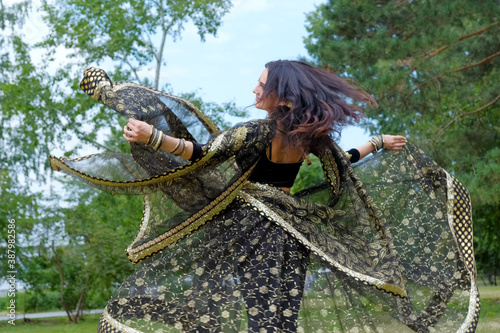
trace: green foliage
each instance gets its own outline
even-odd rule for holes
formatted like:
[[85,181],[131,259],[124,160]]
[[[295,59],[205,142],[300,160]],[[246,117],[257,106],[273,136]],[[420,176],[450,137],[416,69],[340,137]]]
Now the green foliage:
[[304,163],[302,164],[297,177],[291,190],[292,194],[296,193],[311,186],[316,185],[325,180],[324,177],[324,173],[319,158],[313,155],[309,156],[311,164]]
[[475,223],[477,258],[480,271],[492,273],[499,265],[500,243],[491,232],[500,228],[499,209],[500,195],[498,175],[499,168],[498,151],[500,144],[500,96],[498,90],[500,83],[499,67],[500,57],[500,7],[495,0],[476,1],[460,0],[426,0],[404,1],[399,0],[369,1],[330,0],[308,15],[306,47],[317,64],[330,68],[360,83],[362,87],[374,96],[381,107],[367,110],[369,130],[376,133],[403,134],[426,151],[442,166],[461,180],[471,193]]
[[[18,278],[31,290],[26,305],[32,309],[42,309],[55,300],[51,295],[58,293],[58,307],[72,310],[86,302],[87,306],[103,307],[116,287],[133,269],[123,250],[133,239],[141,221],[142,202],[140,197],[115,196],[93,190],[64,178],[53,181],[52,174],[48,173],[48,156],[56,150],[63,151],[66,156],[76,157],[82,148],[96,148],[102,151],[129,152],[131,148],[122,137],[122,129],[127,120],[116,113],[99,105],[78,89],[85,65],[104,63],[113,80],[131,80],[147,84],[147,79],[139,77],[139,71],[152,62],[157,66],[154,86],[158,87],[160,68],[164,64],[163,53],[167,36],[175,40],[180,38],[185,22],[194,22],[202,41],[208,33],[214,35],[231,5],[230,0],[128,1],[44,1],[39,9],[30,0],[9,6],[0,1],[0,119],[0,195],[1,235],[5,237],[7,218],[16,219],[17,239]],[[204,102],[194,93],[185,95],[223,127],[228,125],[226,115],[243,115],[232,102],[221,105]],[[33,10],[41,13],[50,30],[43,40],[34,46],[22,32],[23,24]],[[0,257],[4,259],[7,238],[2,236]],[[60,63],[60,50],[69,52],[65,62]],[[42,185],[36,194],[31,185]],[[0,268],[5,268],[6,260],[1,260]]]
[[95,0],[87,1],[73,0],[57,1],[43,0],[43,7],[47,14],[46,19],[51,29],[51,33],[42,45],[52,47],[61,45],[74,50],[73,57],[84,57],[88,63],[99,63],[106,60],[110,60],[118,62],[120,68],[126,66],[135,76],[136,81],[140,81],[138,70],[153,61],[156,63],[156,75],[154,88],[158,88],[160,68],[163,63],[162,55],[167,36],[171,36],[174,41],[179,38],[186,22],[190,19],[197,28],[201,39],[204,40],[206,34],[215,35],[223,17],[228,11],[232,2],[228,0],[162,0],[158,1],[144,0],[130,0],[111,1]]

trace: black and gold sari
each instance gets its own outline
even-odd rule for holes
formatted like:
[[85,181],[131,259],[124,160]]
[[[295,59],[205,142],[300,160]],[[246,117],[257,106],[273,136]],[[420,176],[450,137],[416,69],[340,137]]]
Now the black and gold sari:
[[222,134],[205,115],[186,101],[136,84],[113,82],[101,70],[87,69],[81,87],[94,98],[124,115],[148,122],[169,135],[193,141],[208,142],[198,160],[189,162],[139,143],[132,143],[132,154],[98,154],[76,159],[51,157],[51,167],[78,177],[94,186],[113,193],[144,195],[144,213],[137,235],[127,249],[128,257],[138,268],[118,289],[104,311],[98,332],[338,332],[474,332],[477,323],[479,308],[472,243],[471,207],[468,193],[459,182],[412,145],[407,145],[401,152],[383,152],[352,167],[341,149],[332,141],[329,149],[314,152],[321,159],[325,181],[291,196],[275,186],[251,182],[247,180],[259,158],[274,136],[277,124],[268,120],[245,122]]

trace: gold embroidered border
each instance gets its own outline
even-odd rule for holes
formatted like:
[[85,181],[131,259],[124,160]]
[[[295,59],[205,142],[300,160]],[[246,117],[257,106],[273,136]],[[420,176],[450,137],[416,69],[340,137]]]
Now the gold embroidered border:
[[219,196],[198,212],[180,224],[152,240],[135,248],[128,250],[129,255],[128,256],[132,263],[136,263],[145,258],[175,243],[186,236],[190,234],[201,226],[205,224],[215,216],[225,209],[238,195],[246,180],[250,175],[255,165],[248,170]]
[[383,291],[402,297],[408,297],[404,289],[397,286],[369,276],[367,275],[356,272],[338,263],[335,259],[328,255],[312,243],[292,226],[271,210],[264,204],[247,193],[242,192],[240,195],[243,199],[273,221],[284,228],[289,233],[301,243],[313,252],[313,253],[329,263],[340,271],[354,278],[354,279],[373,286]]
[[471,288],[469,300],[469,304],[467,316],[457,332],[458,333],[472,332],[477,324],[479,313],[479,299],[477,289],[475,282],[474,272],[470,269],[468,267],[467,263],[456,235],[454,226],[455,222],[453,213],[455,197],[454,194],[454,184],[453,177],[446,171],[447,195],[447,212],[449,228],[452,234],[454,242],[457,247],[460,256],[466,267],[467,267],[471,282]]
[[[332,153],[328,151],[321,153],[320,160],[323,167],[324,173],[332,190],[335,196],[340,193],[340,176],[337,164],[334,158]],[[331,175],[335,175],[334,179]]]
[[[446,202],[447,209],[447,213],[449,228],[451,232],[454,242],[458,249],[460,249],[460,247],[455,233],[453,223],[454,223],[453,212],[454,201],[453,182],[452,176],[447,172],[445,171],[446,175],[447,189],[447,204]],[[460,255],[462,256],[461,251],[459,250]]]
[[108,81],[100,81],[94,91],[94,92],[91,97],[96,101],[99,101],[101,89],[106,86],[110,86],[112,84]]
[[457,331],[457,333],[461,333],[470,332],[471,326],[475,327],[474,322],[475,321],[477,322],[479,314],[479,311],[476,311],[476,307],[478,306],[478,296],[477,287],[473,279],[471,279],[471,287],[469,299],[469,303],[468,312],[466,317],[464,321],[460,327]]
[[110,325],[116,329],[124,333],[143,333],[143,332],[132,328],[119,322],[115,319],[108,313],[107,308],[105,308],[103,313],[102,315],[104,320]]
[[136,243],[143,237],[147,227],[148,227],[149,223],[151,208],[151,204],[149,199],[149,195],[144,195],[143,205],[144,205],[143,217],[142,218],[139,230],[136,236],[132,242],[127,248],[126,250],[127,252],[131,251],[132,247]]
[[[71,167],[64,163],[67,158],[58,158],[50,155],[50,164],[52,169],[58,171],[62,169],[77,175],[88,182],[100,185],[104,185],[123,188],[130,187],[139,187],[158,184],[166,181],[189,173],[195,170],[211,158],[219,148],[223,139],[223,135],[219,135],[210,145],[207,153],[198,160],[194,162],[191,162],[184,166],[181,166],[175,169],[156,176],[140,180],[126,181],[114,181],[95,177],[79,171]],[[86,159],[84,157],[80,159]]]

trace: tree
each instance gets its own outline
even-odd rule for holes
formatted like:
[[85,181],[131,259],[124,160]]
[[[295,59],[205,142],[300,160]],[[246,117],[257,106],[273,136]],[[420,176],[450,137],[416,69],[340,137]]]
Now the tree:
[[403,134],[423,148],[441,165],[463,182],[470,190],[474,209],[475,223],[476,256],[480,273],[492,272],[492,267],[499,267],[500,260],[491,253],[500,253],[500,242],[486,246],[487,239],[491,239],[491,231],[500,229],[499,212],[500,193],[497,186],[477,186],[493,177],[490,172],[499,168],[496,150],[500,143],[500,97],[498,89],[500,85],[499,65],[500,57],[500,8],[495,0],[476,1],[458,0],[408,0],[360,1],[330,0],[308,15],[308,36],[305,40],[306,48],[317,64],[333,69],[339,73],[357,81],[378,100],[380,107],[366,111],[370,121],[365,124],[372,132],[398,133]]
[[[65,155],[74,157],[83,146],[124,153],[130,147],[121,137],[121,129],[127,120],[100,105],[80,91],[79,84],[83,69],[81,64],[104,63],[113,80],[133,80],[146,84],[150,81],[140,75],[141,69],[152,61],[156,67],[154,86],[159,87],[161,68],[165,63],[163,52],[168,35],[175,41],[181,35],[184,24],[190,20],[196,25],[201,39],[208,34],[215,34],[223,16],[229,9],[231,2],[226,0],[157,1],[43,1],[42,8],[36,8],[28,1],[9,6],[0,3],[0,114],[0,181],[2,185],[0,211],[5,211],[19,221],[21,243],[19,278],[32,290],[40,294],[50,289],[60,291],[60,300],[71,321],[77,322],[88,299],[94,304],[105,304],[111,292],[131,269],[123,250],[133,237],[140,221],[140,198],[115,196],[80,187],[66,180],[54,191],[52,174],[46,172],[48,155],[56,149],[64,150]],[[33,10],[41,12],[51,32],[41,42],[34,44],[22,32],[23,24]],[[220,126],[227,126],[221,114],[244,115],[233,103],[217,104],[204,102],[194,93],[183,94],[217,120]],[[66,62],[58,63],[56,53],[65,46],[71,53]],[[34,194],[29,186],[37,180],[42,189]],[[100,135],[108,138],[104,142]],[[69,313],[76,308],[76,314]]]
[[110,59],[119,63],[120,69],[124,64],[133,74],[136,81],[142,82],[138,70],[152,61],[155,63],[155,75],[153,88],[159,89],[160,71],[164,62],[163,55],[167,36],[171,36],[174,41],[180,37],[185,23],[190,19],[198,29],[201,40],[205,39],[206,34],[215,35],[223,17],[228,11],[231,5],[231,0],[136,0],[104,1],[100,0],[84,1],[75,0],[55,1],[43,1],[51,33],[43,44],[48,45],[63,45],[69,49],[74,49],[73,57],[83,57],[89,62],[100,62]]

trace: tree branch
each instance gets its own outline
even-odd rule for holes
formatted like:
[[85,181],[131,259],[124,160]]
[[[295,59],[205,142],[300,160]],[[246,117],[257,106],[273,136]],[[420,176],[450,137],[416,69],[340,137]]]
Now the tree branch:
[[154,89],[158,89],[162,57],[163,57],[163,52],[167,36],[169,31],[172,27],[176,21],[172,16],[172,19],[168,25],[166,25],[165,16],[165,9],[163,6],[163,1],[159,6],[159,14],[161,17],[162,36],[160,44],[158,51],[155,55],[157,62],[156,66],[155,73]]
[[454,70],[454,72],[457,72],[465,70],[482,65],[483,64],[490,61],[499,56],[500,56],[500,52],[498,52],[485,58],[480,61],[473,64],[462,67]]
[[[457,43],[458,42],[466,39],[483,33],[487,31],[493,27],[499,24],[500,24],[500,20],[495,22],[483,28],[468,34],[460,37],[454,42],[443,46],[437,49],[434,49],[423,53],[422,55],[418,56],[418,58],[425,58],[424,62],[432,58],[441,53],[451,46]],[[414,71],[419,67],[415,67],[411,69],[408,73],[408,75]]]
[[405,98],[407,98],[413,94],[416,91],[420,89],[430,83],[434,81],[437,81],[446,75],[447,75],[453,72],[458,72],[479,66],[490,61],[499,56],[500,56],[500,52],[491,55],[485,58],[480,61],[473,64],[461,67],[435,76],[429,80],[426,81],[420,84],[409,93],[407,94]]
[[123,59],[122,59],[124,63],[125,63],[129,66],[135,77],[138,82],[141,83],[141,81],[136,69],[128,60],[128,58],[126,54]]
[[407,94],[405,98],[407,98],[412,95],[412,94],[426,85],[434,81],[436,81],[443,77],[446,73],[443,73],[436,76],[435,76],[429,80],[424,82],[420,84],[409,93]]
[[441,128],[433,139],[433,144],[437,139],[438,137],[442,135],[447,128],[448,128],[460,118],[466,116],[481,112],[482,111],[487,108],[494,104],[500,100],[500,95],[497,96],[497,97],[488,103],[475,110],[459,114],[456,116],[447,124],[442,128]]
[[81,293],[78,301],[77,304],[75,312],[75,323],[77,323],[82,316],[83,312],[84,304],[85,306],[86,293],[87,291],[85,287],[84,289]]
[[491,28],[499,24],[500,22],[500,21],[497,21],[484,28],[471,33],[463,36],[459,38],[459,41],[466,39],[473,36],[481,34],[485,32]]

